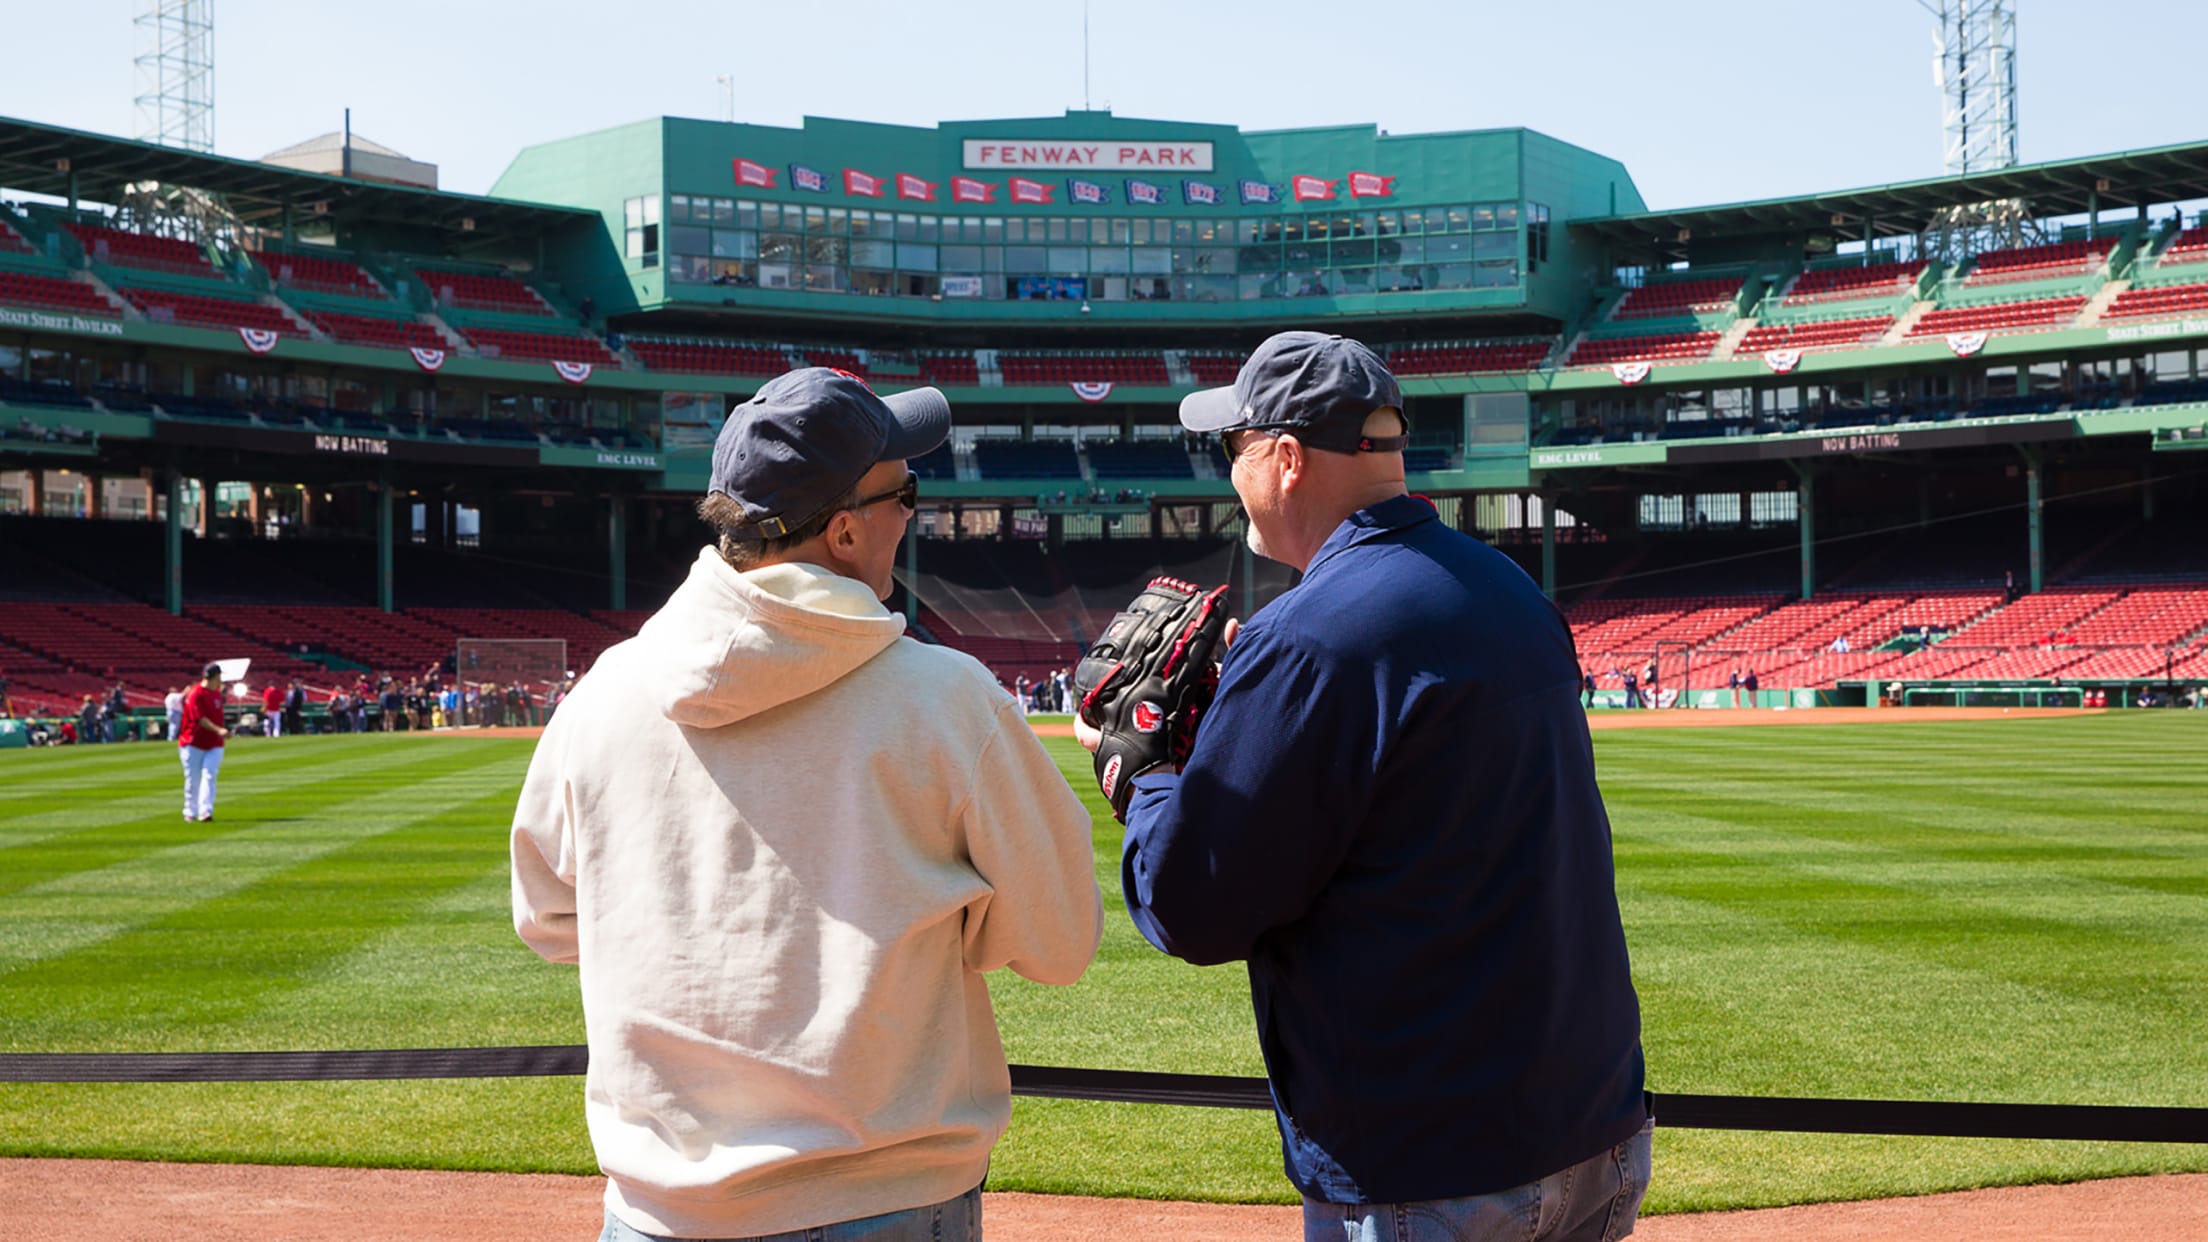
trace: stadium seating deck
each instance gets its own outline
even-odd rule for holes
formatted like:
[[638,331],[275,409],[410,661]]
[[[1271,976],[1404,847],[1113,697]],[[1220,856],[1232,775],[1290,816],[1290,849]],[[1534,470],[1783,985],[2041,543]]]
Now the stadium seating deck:
[[118,229],[68,221],[64,226],[95,262],[169,272],[213,279],[220,277],[196,245],[182,240],[150,236]]
[[35,253],[35,249],[13,226],[6,218],[0,218],[0,252],[29,254]]
[[2158,258],[2158,264],[2169,265],[2187,264],[2208,260],[2208,226],[2196,226],[2182,231],[2165,246]]
[[584,362],[605,366],[619,366],[619,361],[593,336],[526,332],[491,328],[462,328],[461,335],[485,357],[541,361]]
[[1897,296],[1911,288],[1928,264],[1922,259],[1906,262],[1883,263],[1866,266],[1817,268],[1803,272],[1787,289],[1783,302],[1788,305]]
[[2087,274],[2101,265],[2119,242],[2119,237],[2108,236],[2099,238],[1986,252],[1977,257],[1963,283],[1968,286],[2054,278]]
[[856,353],[825,349],[807,348],[802,351],[806,366],[829,368],[846,372],[865,380],[870,378],[869,368]]
[[950,443],[946,442],[920,457],[909,460],[909,469],[924,480],[934,479],[949,480],[957,478],[955,453]]
[[1758,324],[1746,333],[1735,348],[1735,354],[1755,354],[1778,349],[1821,349],[1857,347],[1876,342],[1894,323],[1892,315],[1838,320],[1809,321],[1779,324]]
[[973,387],[979,384],[978,365],[971,354],[930,354],[921,356],[918,363],[920,376],[925,383],[948,387]]
[[975,461],[984,477],[1051,479],[1079,479],[1081,475],[1079,462],[1070,441],[1042,441],[1026,442],[1008,439],[984,439],[976,442],[974,448]]
[[2082,294],[2014,302],[1929,310],[1912,325],[1907,335],[1913,337],[1979,331],[1991,332],[2036,331],[2066,326],[2089,300]]
[[1178,439],[1094,442],[1085,447],[1093,475],[1099,479],[1192,478],[1194,474],[1187,449]]
[[[1531,341],[1402,348],[1392,351],[1388,357],[1389,368],[1397,375],[1458,374],[1532,370],[1536,368],[1555,346],[1553,339]],[[1231,383],[1236,372],[1230,368],[1221,383]]]
[[0,270],[0,303],[63,310],[112,318],[121,313],[91,285],[70,279]]
[[1710,278],[1666,280],[1647,284],[1629,291],[1618,303],[1612,314],[1613,319],[1651,318],[1684,315],[1689,313],[1719,311],[1729,307],[1742,289],[1743,281],[1739,276]]
[[1233,383],[1245,358],[1236,355],[1192,354],[1187,357],[1187,363],[1193,377],[1198,384],[1206,386],[1225,386]]
[[627,345],[648,368],[655,371],[772,377],[791,369],[791,362],[779,347],[717,342],[631,339]]
[[357,315],[321,310],[303,311],[307,319],[337,342],[383,348],[444,348],[448,344],[436,330],[416,320]]
[[11,680],[66,695],[103,694],[119,680],[125,685],[127,698],[135,705],[159,704],[168,690],[181,685],[208,659],[252,657],[251,682],[321,676],[319,667],[296,660],[277,649],[216,628],[192,617],[176,617],[145,604],[113,600],[94,603],[0,602],[0,628],[9,646],[42,658],[29,678],[9,664]]
[[253,256],[275,283],[349,296],[383,300],[389,298],[388,292],[364,269],[346,259],[333,256],[317,256],[287,251],[261,250]]
[[2136,287],[2123,290],[2102,313],[2102,319],[2161,317],[2192,313],[2208,310],[2208,283]]
[[1638,336],[1584,337],[1565,361],[1566,366],[1591,366],[1633,361],[1670,361],[1703,358],[1709,356],[1723,334],[1714,331]]
[[527,283],[509,276],[459,272],[424,266],[415,268],[413,273],[436,301],[460,307],[529,315],[552,316],[555,310]]
[[1084,382],[1108,382],[1150,386],[1167,386],[1170,382],[1163,358],[1155,355],[1096,355],[1002,354],[999,358],[999,367],[1005,383],[1013,386]]
[[282,311],[263,303],[132,286],[119,286],[117,292],[152,319],[205,328],[248,328],[295,334],[299,329]]
[[1957,640],[1972,646],[2012,647],[2062,642],[2067,631],[2115,601],[2122,593],[2120,589],[2103,587],[2058,587],[2023,597],[1957,632]]

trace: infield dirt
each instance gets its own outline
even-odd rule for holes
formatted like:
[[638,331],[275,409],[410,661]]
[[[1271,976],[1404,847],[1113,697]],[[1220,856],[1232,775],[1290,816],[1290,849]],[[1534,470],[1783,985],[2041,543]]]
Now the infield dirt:
[[[419,1242],[536,1242],[593,1237],[602,1219],[602,1179],[577,1176],[0,1158],[0,1189],[7,1201],[0,1236],[93,1238],[109,1242],[160,1242],[189,1237],[262,1237],[297,1242]],[[2114,1179],[2063,1186],[2012,1187],[1901,1199],[1645,1218],[1633,1236],[1651,1242],[1838,1242],[1843,1239],[1880,1239],[1889,1242],[2043,1242],[2130,1237],[2174,1240],[2208,1238],[2208,1174]],[[983,1217],[990,1242],[1094,1242],[1139,1236],[1185,1242],[1238,1242],[1299,1237],[1300,1213],[1295,1207],[1200,1204],[987,1192]]]

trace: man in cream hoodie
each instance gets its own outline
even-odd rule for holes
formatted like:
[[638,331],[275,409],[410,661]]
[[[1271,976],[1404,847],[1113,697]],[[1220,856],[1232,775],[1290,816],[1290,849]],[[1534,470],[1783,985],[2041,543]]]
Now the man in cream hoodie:
[[589,1049],[585,1118],[608,1182],[605,1239],[776,1237],[839,1224],[869,1239],[979,1237],[979,1182],[1009,1115],[1009,1077],[983,973],[1002,967],[1049,985],[1075,982],[1095,953],[1102,927],[1088,816],[1012,701],[970,656],[904,638],[904,621],[882,606],[917,486],[905,463],[948,438],[949,406],[932,387],[879,398],[854,376],[818,367],[782,375],[733,412],[718,437],[704,516],[721,535],[638,637],[608,650],[563,704],[534,753],[511,838],[515,928],[547,960],[579,964]]

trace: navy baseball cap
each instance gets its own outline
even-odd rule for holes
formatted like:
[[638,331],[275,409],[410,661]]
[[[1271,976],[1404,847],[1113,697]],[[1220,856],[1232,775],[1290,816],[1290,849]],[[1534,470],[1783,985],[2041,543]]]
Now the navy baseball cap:
[[878,463],[921,456],[944,443],[950,432],[951,410],[942,392],[929,386],[882,397],[854,374],[830,368],[804,368],[770,380],[749,401],[733,408],[716,439],[708,490],[734,498],[761,538],[782,538],[822,512]]
[[1178,408],[1181,425],[1194,432],[1219,433],[1244,428],[1289,430],[1310,446],[1340,452],[1399,452],[1408,444],[1408,435],[1377,437],[1362,434],[1366,417],[1381,409],[1404,410],[1399,385],[1380,358],[1359,341],[1305,330],[1275,334],[1260,345],[1243,364],[1232,386],[1203,390],[1185,397]]

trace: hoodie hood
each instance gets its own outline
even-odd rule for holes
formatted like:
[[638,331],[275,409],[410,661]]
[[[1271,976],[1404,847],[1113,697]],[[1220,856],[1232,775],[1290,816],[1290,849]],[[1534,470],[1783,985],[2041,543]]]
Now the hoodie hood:
[[684,726],[710,728],[728,725],[822,690],[875,657],[904,634],[905,619],[888,611],[866,585],[811,564],[785,563],[739,573],[707,546],[668,603],[643,626],[636,640],[665,717]]

